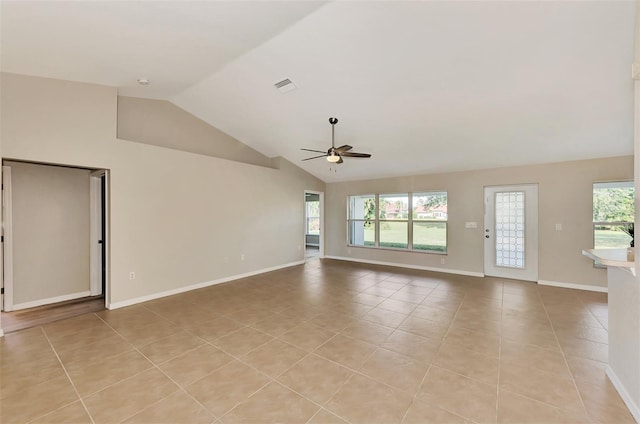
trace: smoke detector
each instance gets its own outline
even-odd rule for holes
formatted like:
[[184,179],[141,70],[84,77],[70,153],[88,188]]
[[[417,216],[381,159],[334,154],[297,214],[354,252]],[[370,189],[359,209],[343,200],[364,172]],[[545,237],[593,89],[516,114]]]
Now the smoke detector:
[[148,79],[144,78],[140,78],[138,79],[137,80],[138,84],[143,85],[145,86],[150,84],[150,81]]

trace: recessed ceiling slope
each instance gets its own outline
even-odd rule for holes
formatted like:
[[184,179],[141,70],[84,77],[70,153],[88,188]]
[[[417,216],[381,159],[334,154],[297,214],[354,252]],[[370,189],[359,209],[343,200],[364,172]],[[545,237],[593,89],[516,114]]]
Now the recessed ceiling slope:
[[[41,1],[4,1],[0,2],[2,71],[108,85],[118,87],[120,94],[143,97],[168,98],[225,66],[231,61],[266,41],[320,6],[324,2],[255,1]],[[154,84],[142,88],[136,83],[139,77],[149,78]]]

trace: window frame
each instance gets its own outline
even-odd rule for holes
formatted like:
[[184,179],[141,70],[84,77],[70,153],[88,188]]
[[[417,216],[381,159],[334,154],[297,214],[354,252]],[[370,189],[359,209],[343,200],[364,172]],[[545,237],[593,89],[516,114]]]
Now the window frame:
[[[597,184],[603,186],[609,185],[613,186],[609,188],[617,188],[614,186],[619,185],[619,188],[629,188],[633,189],[635,199],[635,189],[634,180],[616,180],[614,181],[598,181],[592,183],[591,198],[592,196],[592,225],[591,229],[592,235],[593,247],[596,248],[596,228],[600,226],[622,226],[630,224],[635,224],[635,212],[633,216],[633,221],[594,221],[594,196]],[[594,267],[599,268],[607,268],[597,261],[593,261]]]
[[[352,195],[347,196],[347,245],[351,247],[376,248],[378,247],[378,194],[366,194]],[[361,222],[365,223],[368,221],[373,221],[374,227],[374,246],[366,246],[363,236],[363,244],[361,245],[351,243],[351,222]],[[351,197],[368,198],[374,198],[374,213],[372,219],[358,218],[351,218]]]
[[[384,249],[405,251],[410,250],[412,245],[410,225],[411,197],[411,193],[384,193],[380,194],[377,194],[377,214],[378,222],[376,238],[377,240],[377,247]],[[380,226],[386,222],[394,222],[407,223],[407,247],[401,247],[381,246],[380,243],[381,235]],[[380,218],[380,214],[382,209],[380,206],[380,199],[387,197],[404,197],[405,195],[407,199],[407,219],[396,219]]]
[[[446,219],[413,219],[413,203],[414,195],[425,195],[443,193],[447,196],[447,209],[449,198],[447,190],[424,190],[417,192],[387,193],[365,194],[353,194],[347,196],[346,225],[347,225],[346,238],[347,246],[350,247],[397,251],[426,254],[448,255],[448,240],[449,236],[448,225],[448,210]],[[444,224],[445,228],[445,242],[444,251],[414,249],[413,244],[414,231],[413,230],[414,222],[421,223],[426,223],[431,222]],[[380,246],[380,224],[384,222],[402,222],[407,224],[407,248]],[[381,210],[380,205],[380,197],[401,197],[406,195],[408,203],[407,214],[407,219],[381,219],[380,214]],[[352,237],[351,231],[352,222],[360,222],[373,221],[374,227],[374,246],[355,244],[351,243]],[[375,205],[375,213],[371,220],[351,218],[351,199],[355,197],[362,197],[369,196],[374,199]]]
[[[448,252],[448,237],[449,233],[448,228],[448,202],[449,200],[448,191],[444,190],[432,190],[428,191],[423,191],[410,193],[410,219],[411,251],[423,253],[442,254],[446,255]],[[414,232],[414,223],[444,223],[445,227],[445,242],[444,251],[426,250],[413,248],[414,242],[413,238]],[[438,194],[440,193],[445,193],[447,200],[447,215],[446,219],[413,219],[413,211],[414,207],[413,202],[414,195],[422,196],[423,195]]]

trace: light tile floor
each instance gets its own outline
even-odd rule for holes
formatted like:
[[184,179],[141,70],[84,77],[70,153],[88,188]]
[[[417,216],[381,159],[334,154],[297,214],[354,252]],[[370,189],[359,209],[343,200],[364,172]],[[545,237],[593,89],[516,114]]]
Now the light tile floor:
[[607,356],[607,295],[547,287],[520,281],[467,277],[317,259],[303,265],[117,310],[93,313],[10,334],[1,340],[0,422],[5,423],[370,423],[462,423],[466,422],[559,423],[630,423],[634,420],[605,375]]

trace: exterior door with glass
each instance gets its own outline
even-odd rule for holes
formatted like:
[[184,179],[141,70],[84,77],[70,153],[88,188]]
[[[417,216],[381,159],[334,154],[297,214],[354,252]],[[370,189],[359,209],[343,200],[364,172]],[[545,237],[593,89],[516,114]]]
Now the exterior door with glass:
[[484,248],[484,272],[487,276],[534,281],[538,281],[538,184],[485,187],[484,193],[485,207]]

